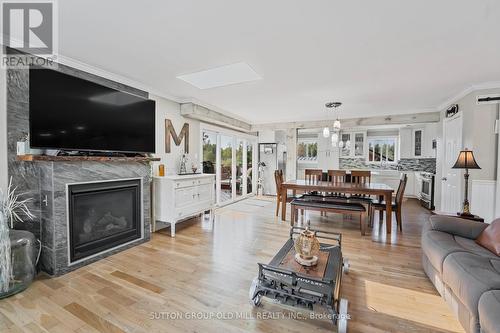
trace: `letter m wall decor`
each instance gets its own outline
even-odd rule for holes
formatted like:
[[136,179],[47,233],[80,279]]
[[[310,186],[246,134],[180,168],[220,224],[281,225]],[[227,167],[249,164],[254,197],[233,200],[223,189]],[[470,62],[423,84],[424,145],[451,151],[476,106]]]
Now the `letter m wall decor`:
[[180,145],[184,138],[184,147],[185,153],[189,153],[189,124],[185,122],[178,136],[170,119],[165,119],[165,153],[171,153],[171,140],[172,138],[176,146]]

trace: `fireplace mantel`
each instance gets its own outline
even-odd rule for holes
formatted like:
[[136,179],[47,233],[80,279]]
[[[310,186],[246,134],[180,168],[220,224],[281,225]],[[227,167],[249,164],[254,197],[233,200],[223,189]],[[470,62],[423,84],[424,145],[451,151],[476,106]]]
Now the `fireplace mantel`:
[[21,155],[16,157],[18,161],[31,162],[79,162],[83,161],[106,162],[142,162],[146,163],[149,162],[160,161],[160,158],[150,157],[118,157],[96,156],[60,156],[38,155]]

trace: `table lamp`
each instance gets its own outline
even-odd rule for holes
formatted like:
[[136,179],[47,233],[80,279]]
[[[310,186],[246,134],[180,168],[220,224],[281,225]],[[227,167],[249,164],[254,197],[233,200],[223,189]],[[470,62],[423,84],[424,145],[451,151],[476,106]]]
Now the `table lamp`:
[[463,206],[463,211],[458,215],[465,216],[471,216],[469,203],[468,198],[468,187],[469,169],[481,169],[476,162],[472,151],[467,150],[467,147],[465,150],[461,151],[456,162],[452,168],[455,169],[465,169],[465,175],[464,173],[465,183],[465,190]]

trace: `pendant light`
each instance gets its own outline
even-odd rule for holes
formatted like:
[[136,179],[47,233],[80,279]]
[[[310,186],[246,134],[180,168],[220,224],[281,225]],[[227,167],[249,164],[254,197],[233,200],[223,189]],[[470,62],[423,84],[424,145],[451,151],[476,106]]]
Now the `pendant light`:
[[[334,121],[333,126],[333,132],[331,135],[331,142],[333,147],[337,147],[339,143],[339,133],[341,125],[340,121],[337,113],[337,119]],[[342,103],[340,102],[329,102],[324,105],[328,109],[326,110],[334,108],[334,112]],[[323,130],[323,136],[326,138],[330,136],[330,129],[327,125]]]
[[330,135],[330,131],[328,126],[324,128],[323,131],[323,136],[324,138],[328,138]]
[[[335,131],[339,131],[341,128],[341,123],[338,116],[338,112],[337,114],[337,117],[333,124],[333,130]],[[340,102],[330,102],[325,105],[328,108],[334,108],[334,110],[335,110],[343,104]]]

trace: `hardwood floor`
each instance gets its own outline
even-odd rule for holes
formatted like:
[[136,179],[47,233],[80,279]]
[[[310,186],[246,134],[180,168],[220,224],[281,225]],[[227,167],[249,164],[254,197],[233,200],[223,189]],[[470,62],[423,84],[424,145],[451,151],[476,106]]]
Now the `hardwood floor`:
[[[165,232],[154,234],[152,241],[120,253],[58,278],[42,275],[24,292],[0,302],[0,332],[215,332],[332,332],[335,328],[327,318],[310,318],[310,311],[286,307],[265,300],[260,308],[253,308],[248,301],[248,292],[251,281],[257,274],[257,262],[268,262],[287,239],[290,226],[274,216],[274,201],[267,199],[249,199],[217,210],[214,222],[198,219],[179,224],[176,238],[172,238]],[[384,225],[380,226],[376,218],[371,234],[361,238],[358,219],[343,218],[339,215],[322,217],[317,212],[309,215],[313,227],[343,232],[343,253],[351,262],[351,272],[343,278],[342,295],[349,300],[348,332],[463,332],[458,322],[426,277],[421,266],[420,229],[430,214],[411,199],[403,206],[403,233],[398,233],[394,222],[392,234],[386,236]]]

